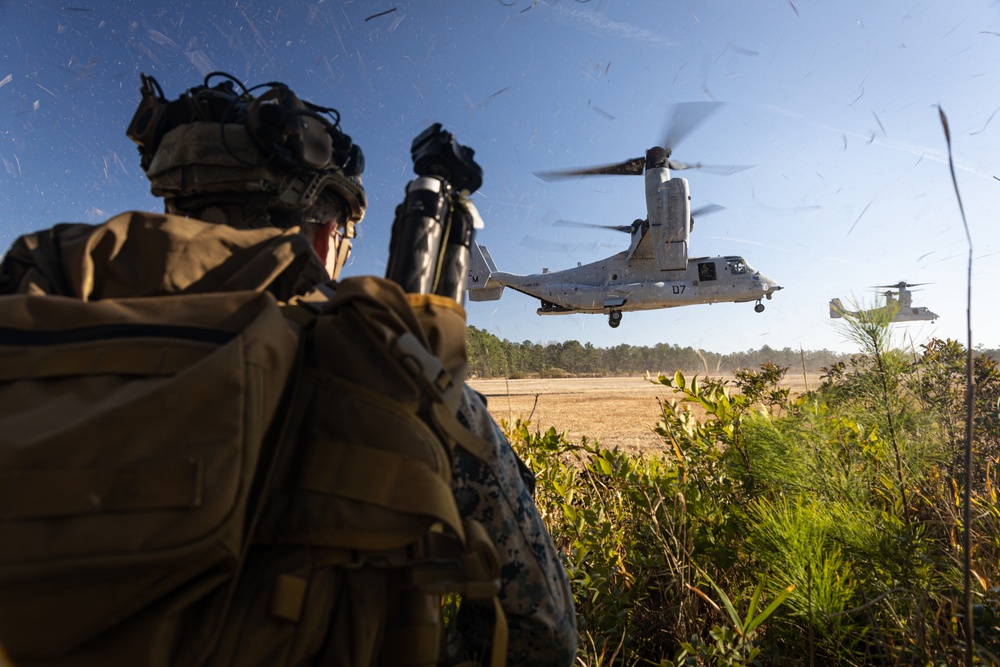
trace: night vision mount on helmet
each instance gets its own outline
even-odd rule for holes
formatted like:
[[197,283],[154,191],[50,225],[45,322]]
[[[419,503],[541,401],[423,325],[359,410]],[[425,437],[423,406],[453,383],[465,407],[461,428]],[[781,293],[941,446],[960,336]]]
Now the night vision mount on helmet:
[[[214,71],[206,76],[203,85],[186,90],[177,100],[168,101],[155,78],[142,74],[141,101],[126,133],[139,147],[142,166],[150,180],[153,194],[164,197],[168,202],[214,198],[226,193],[256,193],[264,195],[266,209],[303,210],[311,207],[328,188],[346,201],[350,223],[360,222],[368,202],[360,177],[365,165],[362,151],[340,127],[340,113],[334,108],[322,107],[300,99],[284,83],[270,82],[249,88],[230,74]],[[214,76],[226,79],[214,86],[209,85]],[[263,94],[254,97],[253,90],[268,88]]]

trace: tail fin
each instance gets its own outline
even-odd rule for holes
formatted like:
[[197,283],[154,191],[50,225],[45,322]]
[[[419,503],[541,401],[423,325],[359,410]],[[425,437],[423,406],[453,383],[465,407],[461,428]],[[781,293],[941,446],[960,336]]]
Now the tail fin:
[[829,306],[830,310],[830,318],[839,318],[843,317],[845,310],[839,298],[835,298],[830,300]]
[[471,250],[470,267],[466,285],[469,293],[469,300],[474,302],[498,300],[503,292],[504,286],[499,284],[489,285],[490,278],[497,269],[495,264],[486,247],[478,244],[473,244]]

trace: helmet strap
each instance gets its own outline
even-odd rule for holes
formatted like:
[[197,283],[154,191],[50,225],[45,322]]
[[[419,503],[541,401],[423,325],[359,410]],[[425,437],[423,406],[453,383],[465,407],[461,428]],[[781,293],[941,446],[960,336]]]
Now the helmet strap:
[[352,240],[355,236],[354,229],[354,222],[348,219],[345,223],[345,230],[338,247],[337,256],[333,267],[329,269],[332,279],[337,280],[349,257],[352,246]]

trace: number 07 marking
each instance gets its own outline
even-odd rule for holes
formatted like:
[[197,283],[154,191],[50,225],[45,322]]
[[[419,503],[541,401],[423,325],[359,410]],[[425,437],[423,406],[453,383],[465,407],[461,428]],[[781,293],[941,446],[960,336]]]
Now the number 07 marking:
[[681,284],[683,285],[673,285],[672,288],[672,292],[675,294],[681,294],[683,293],[685,289],[685,285]]

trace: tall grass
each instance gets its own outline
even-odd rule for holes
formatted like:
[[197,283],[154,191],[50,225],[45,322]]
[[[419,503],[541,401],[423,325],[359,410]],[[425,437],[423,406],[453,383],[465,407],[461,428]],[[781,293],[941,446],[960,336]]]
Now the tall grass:
[[[963,599],[962,482],[956,471],[962,445],[960,421],[965,395],[961,385],[961,345],[953,341],[929,341],[919,352],[897,348],[888,333],[888,322],[850,322],[859,350],[850,361],[825,369],[823,386],[794,400],[777,386],[786,370],[767,364],[759,370],[742,369],[733,381],[675,375],[649,379],[673,390],[673,398],[662,402],[654,429],[664,444],[662,452],[636,455],[608,449],[585,439],[575,444],[555,430],[534,432],[529,421],[504,424],[516,449],[538,473],[538,504],[566,558],[579,614],[581,665],[960,665],[966,635]],[[983,417],[977,424],[977,450],[984,465],[972,487],[975,661],[989,665],[1000,653],[1000,515],[996,474],[1000,370],[987,358],[977,358],[979,376],[990,390],[977,395]]]

